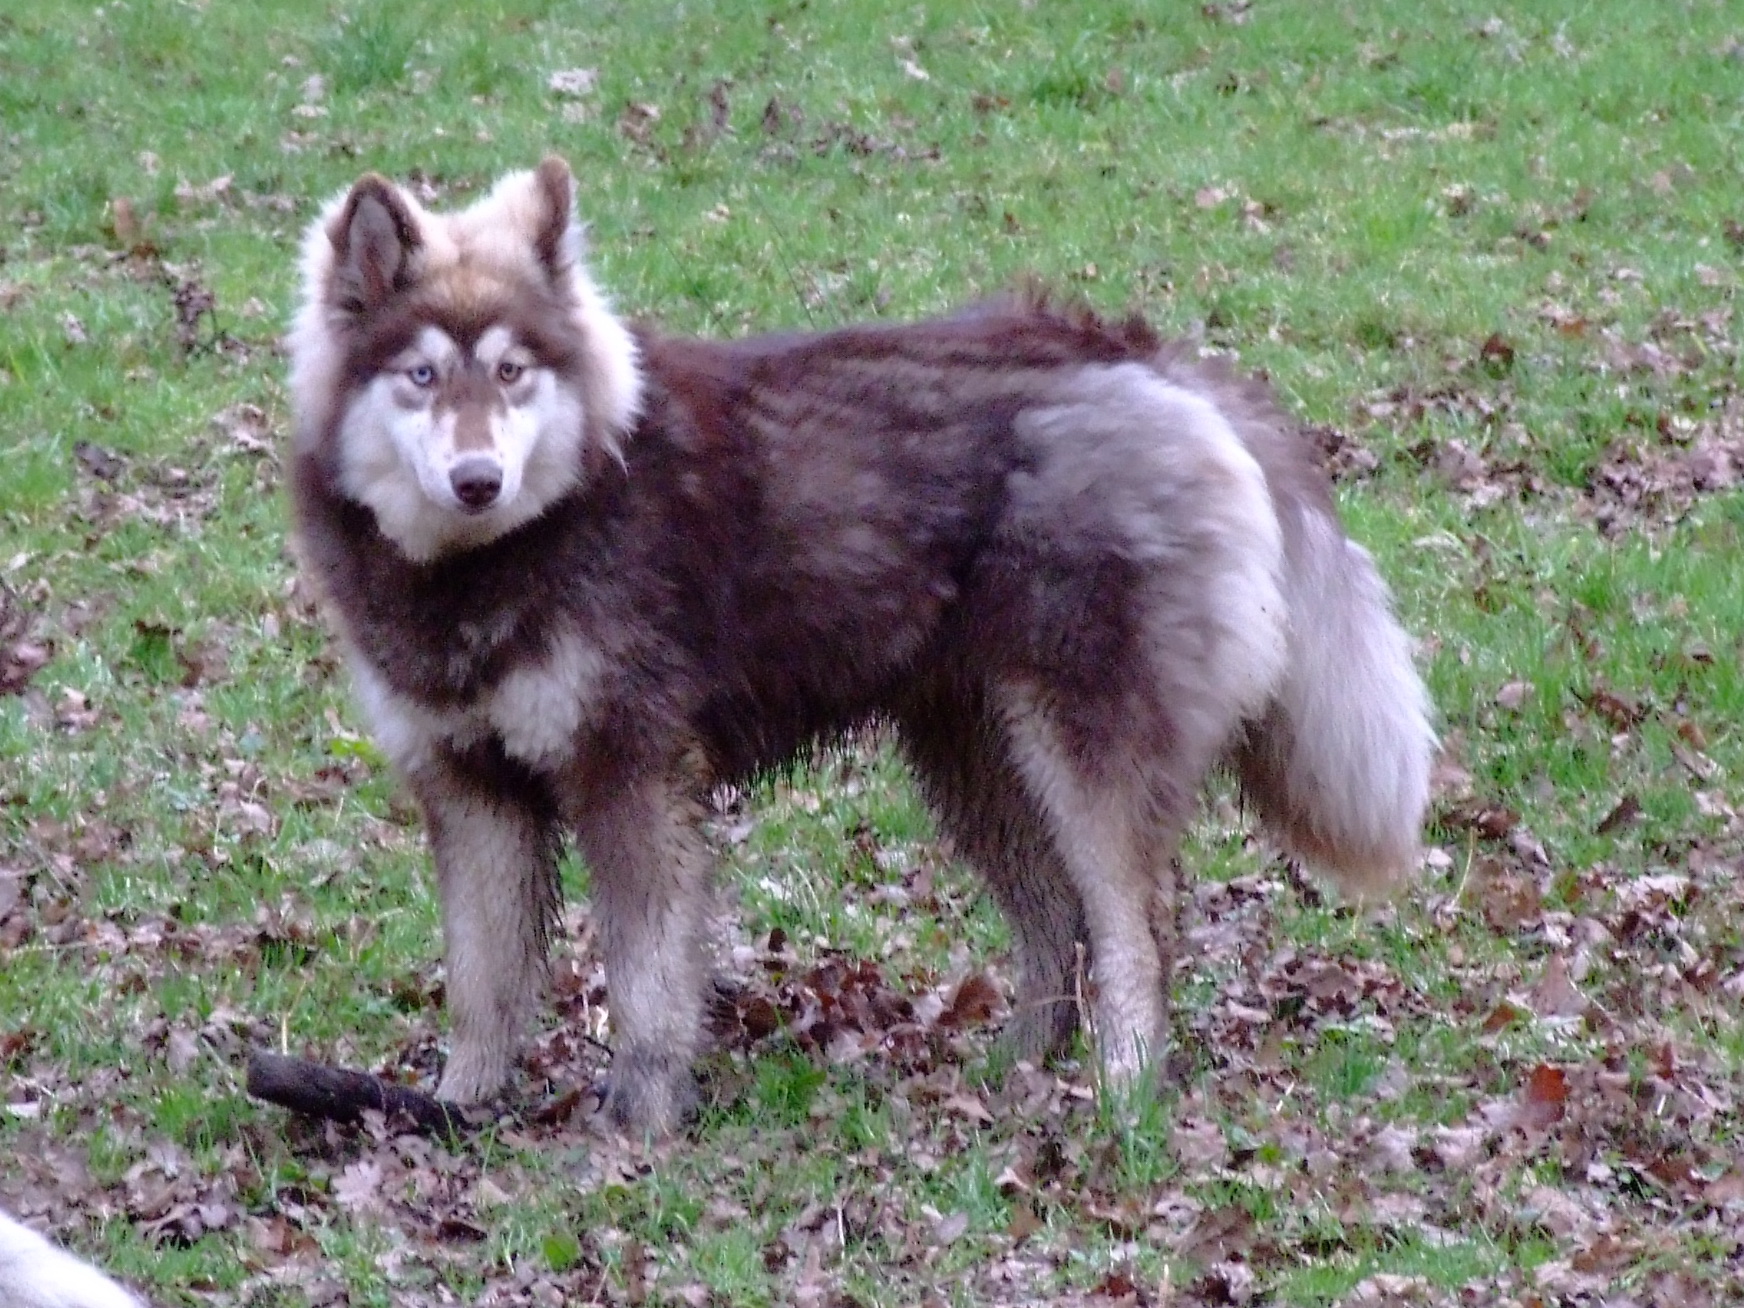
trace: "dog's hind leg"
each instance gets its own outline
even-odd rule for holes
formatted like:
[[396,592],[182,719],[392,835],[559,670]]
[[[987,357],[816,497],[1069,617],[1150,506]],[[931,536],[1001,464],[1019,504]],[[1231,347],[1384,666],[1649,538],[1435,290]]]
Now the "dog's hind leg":
[[592,879],[593,899],[605,960],[614,1049],[604,1110],[615,1125],[627,1131],[662,1135],[680,1126],[695,1103],[692,1064],[704,1041],[706,970],[705,954],[710,858],[699,828],[700,808],[684,779],[656,774],[589,788],[587,804],[571,817]]
[[968,836],[969,861],[981,871],[1016,934],[1019,980],[1005,1042],[1014,1057],[1038,1063],[1065,1050],[1079,1024],[1079,966],[1088,960],[1089,941],[1083,905],[1045,829],[1047,824],[1019,786],[991,792],[963,834]]
[[424,810],[434,856],[444,920],[447,1004],[452,1024],[451,1050],[438,1090],[439,1097],[460,1103],[480,1102],[501,1090],[509,1076],[523,1025],[545,982],[549,937],[557,906],[558,827],[548,801],[530,778],[495,752],[479,746],[464,756],[445,752],[409,778]]
[[1136,365],[1085,368],[1056,378],[1050,400],[1020,413],[1016,431],[1033,455],[1033,468],[1010,479],[1002,529],[978,572],[972,626],[1017,768],[1045,815],[1066,872],[1081,897],[1091,946],[1098,1050],[1111,1079],[1129,1081],[1162,1053],[1177,909],[1175,852],[1206,775],[1246,716],[1263,709],[1281,680],[1287,655],[1287,613],[1282,592],[1283,538],[1263,470],[1215,403]]
[[1080,902],[1092,961],[1092,1017],[1103,1074],[1113,1084],[1136,1084],[1164,1052],[1168,1030],[1168,985],[1174,957],[1178,890],[1175,854],[1199,777],[1198,760],[1171,758],[1146,741],[1147,714],[1105,714],[1096,731],[1085,731],[1083,714],[1068,716],[1033,686],[1007,686],[1005,722],[1016,767],[1042,814],[1060,865]]
[[1078,1024],[1076,973],[1081,946],[1088,942],[1083,906],[1041,812],[1011,760],[1005,734],[976,692],[932,687],[912,697],[898,716],[903,748],[941,832],[949,838],[957,855],[983,875],[1014,933],[1020,979],[1004,1043],[1017,1058],[1039,1062],[1065,1048]]

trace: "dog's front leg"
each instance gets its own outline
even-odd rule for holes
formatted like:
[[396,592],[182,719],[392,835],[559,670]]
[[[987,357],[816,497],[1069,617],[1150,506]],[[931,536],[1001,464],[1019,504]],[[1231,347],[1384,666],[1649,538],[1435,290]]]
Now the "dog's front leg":
[[578,842],[591,872],[595,913],[603,943],[613,1043],[605,1110],[616,1127],[631,1132],[662,1134],[678,1128],[695,1103],[692,1063],[700,1051],[704,1030],[705,941],[710,859],[699,830],[700,810],[682,776],[653,775],[593,788],[574,820]]
[[478,1102],[498,1092],[508,1079],[523,1025],[545,981],[549,938],[557,903],[558,827],[548,801],[531,778],[498,755],[486,758],[480,750],[464,755],[444,752],[412,775],[412,786],[422,806],[433,850],[444,921],[447,1005],[452,1023],[451,1050],[438,1091],[439,1097],[460,1103]]

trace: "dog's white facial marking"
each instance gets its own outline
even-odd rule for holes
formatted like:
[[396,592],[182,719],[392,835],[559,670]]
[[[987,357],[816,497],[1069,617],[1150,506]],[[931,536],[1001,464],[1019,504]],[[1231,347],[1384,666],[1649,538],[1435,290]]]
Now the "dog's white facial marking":
[[578,452],[583,432],[582,398],[503,325],[489,327],[468,350],[439,328],[428,325],[367,384],[347,409],[340,428],[342,488],[374,511],[380,530],[414,561],[427,561],[451,550],[480,546],[531,520],[569,490],[579,477]]
[[597,701],[607,660],[593,644],[568,631],[555,637],[545,660],[514,669],[499,682],[489,698],[487,715],[507,754],[535,769],[558,763],[573,750],[576,737]]
[[[573,210],[573,186],[560,204],[549,171],[510,174],[471,208],[445,214],[426,211],[409,192],[393,191],[394,205],[415,237],[400,253],[400,268],[433,304],[470,310],[497,295],[516,309],[525,305],[524,287],[542,284],[556,292],[564,311],[543,329],[564,331],[579,351],[575,366],[560,376],[542,367],[514,336],[512,309],[459,352],[454,335],[440,331],[441,309],[402,360],[358,391],[345,384],[348,362],[341,325],[372,315],[380,305],[358,307],[339,293],[346,248],[339,225],[357,192],[336,197],[306,232],[302,263],[303,302],[289,336],[298,449],[310,450],[337,436],[339,492],[373,510],[381,532],[414,562],[429,562],[447,553],[482,546],[537,517],[581,482],[586,445],[618,460],[642,405],[643,384],[636,342],[585,268],[582,227]],[[475,406],[455,412],[442,395],[463,377]],[[496,400],[481,417],[476,386],[493,387]]]

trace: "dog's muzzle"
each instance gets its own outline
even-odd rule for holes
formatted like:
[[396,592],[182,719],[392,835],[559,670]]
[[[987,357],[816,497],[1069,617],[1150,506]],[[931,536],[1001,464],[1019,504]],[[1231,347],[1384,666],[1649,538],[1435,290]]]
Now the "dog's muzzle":
[[451,486],[462,507],[469,512],[481,512],[489,508],[496,502],[502,487],[502,468],[496,459],[482,455],[470,455],[459,460],[450,471],[449,476]]

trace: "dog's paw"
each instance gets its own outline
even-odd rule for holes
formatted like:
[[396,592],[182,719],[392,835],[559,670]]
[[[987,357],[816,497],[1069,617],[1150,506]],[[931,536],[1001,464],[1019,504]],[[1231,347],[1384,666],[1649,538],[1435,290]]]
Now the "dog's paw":
[[505,1089],[508,1080],[509,1062],[507,1057],[496,1052],[470,1050],[457,1046],[453,1051],[445,1068],[436,1092],[436,1098],[458,1105],[469,1106],[484,1103],[496,1097]]
[[1020,995],[998,1040],[1000,1051],[1013,1062],[1021,1061],[1040,1066],[1069,1053],[1079,1026],[1079,1016],[1076,1004],[1071,1001],[1046,999],[1027,1001]]
[[606,1081],[601,1114],[610,1127],[629,1136],[662,1136],[678,1130],[695,1115],[699,1101],[696,1083],[687,1058],[650,1051],[620,1050],[615,1053]]

